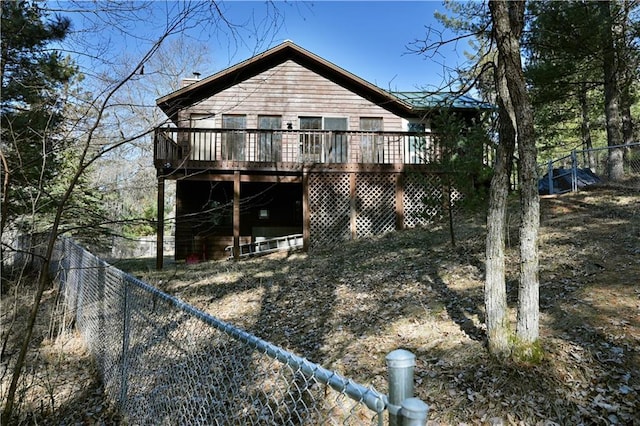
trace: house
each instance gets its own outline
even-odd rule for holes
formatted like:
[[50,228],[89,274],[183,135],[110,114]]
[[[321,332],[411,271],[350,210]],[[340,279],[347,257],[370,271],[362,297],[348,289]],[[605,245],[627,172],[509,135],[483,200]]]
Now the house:
[[[175,254],[177,259],[224,257],[226,246],[231,246],[235,257],[240,256],[243,245],[275,237],[301,235],[305,249],[332,245],[347,240],[427,223],[423,201],[428,192],[441,192],[438,174],[431,163],[440,155],[429,122],[442,105],[443,95],[429,95],[419,92],[390,93],[291,42],[287,41],[267,51],[206,78],[186,80],[182,88],[157,100],[157,104],[170,119],[171,125],[156,129],[154,158],[158,179],[158,214],[160,225],[164,214],[164,186],[167,179],[176,180]],[[469,117],[478,115],[483,106],[471,98],[463,97],[448,103],[446,107]],[[162,247],[163,226],[158,226],[158,247]],[[158,255],[158,268],[162,267],[162,257]]]

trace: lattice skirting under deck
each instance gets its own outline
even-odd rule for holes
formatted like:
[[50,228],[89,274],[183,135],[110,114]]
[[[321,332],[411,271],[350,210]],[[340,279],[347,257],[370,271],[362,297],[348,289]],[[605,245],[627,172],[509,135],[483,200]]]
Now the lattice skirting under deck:
[[356,237],[365,237],[378,235],[395,230],[396,226],[395,211],[395,174],[387,174],[357,173],[356,176]]
[[325,247],[350,239],[350,177],[348,173],[331,173],[329,174],[310,174],[308,179],[309,191],[310,237],[310,248]]
[[440,176],[435,174],[427,174],[410,173],[404,176],[404,191],[403,195],[404,213],[404,224],[406,228],[413,228],[419,226],[425,226],[437,219],[443,214],[443,207],[446,203],[445,196]]
[[[443,188],[439,174],[428,174],[408,173],[401,176],[401,187],[397,185],[398,173],[355,173],[353,182],[350,172],[337,172],[335,173],[310,173],[308,181],[310,230],[310,248],[329,247],[337,243],[355,238],[374,236],[395,230],[398,222],[396,217],[398,210],[403,212],[405,228],[426,226],[443,215],[446,204],[446,192]],[[402,188],[401,206],[396,205],[398,199],[395,193]],[[460,197],[460,193],[454,192],[454,201]]]

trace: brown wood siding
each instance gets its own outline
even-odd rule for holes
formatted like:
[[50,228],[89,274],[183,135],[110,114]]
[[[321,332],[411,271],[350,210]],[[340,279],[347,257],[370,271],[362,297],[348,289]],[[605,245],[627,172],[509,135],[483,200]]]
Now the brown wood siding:
[[257,128],[257,115],[282,115],[283,128],[290,121],[294,129],[298,129],[298,116],[348,117],[349,130],[359,130],[359,117],[382,117],[385,131],[404,131],[401,118],[333,82],[298,64],[291,59],[256,76],[239,83],[181,112],[181,122],[187,125],[190,114],[214,114],[216,127],[222,127],[221,118],[223,114],[247,114],[246,128]]

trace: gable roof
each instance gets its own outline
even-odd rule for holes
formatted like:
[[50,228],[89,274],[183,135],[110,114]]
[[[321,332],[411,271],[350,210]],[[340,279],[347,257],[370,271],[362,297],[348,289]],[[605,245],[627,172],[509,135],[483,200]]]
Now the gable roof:
[[[218,93],[234,85],[246,80],[288,60],[292,60],[298,64],[324,77],[381,107],[397,115],[404,117],[415,117],[438,105],[434,103],[423,102],[427,93],[422,93],[422,98],[418,95],[422,92],[399,92],[395,94],[382,89],[287,40],[279,45],[208,77],[193,83],[158,99],[156,103],[168,117],[173,118],[179,110],[197,103]],[[447,107],[469,109],[469,106],[451,104]]]

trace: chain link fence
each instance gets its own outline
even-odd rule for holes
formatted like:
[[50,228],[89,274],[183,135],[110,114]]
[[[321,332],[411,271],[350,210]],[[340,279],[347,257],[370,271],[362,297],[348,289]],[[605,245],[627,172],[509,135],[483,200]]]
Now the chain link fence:
[[640,178],[640,142],[626,145],[580,150],[573,150],[570,154],[555,160],[550,160],[546,163],[539,166],[539,174],[541,178],[539,186],[541,193],[548,194],[571,192],[577,191],[581,188],[591,184],[607,181],[612,166],[611,159],[612,152],[618,155],[619,173],[625,179]]
[[[394,396],[394,386],[390,386],[391,399],[375,390],[361,385],[260,339],[191,306],[111,266],[68,239],[59,239],[53,270],[59,283],[68,309],[75,317],[76,326],[95,358],[108,396],[117,402],[128,423],[139,425],[211,424],[264,425],[338,425],[398,424],[400,400],[416,403],[410,392]],[[428,407],[422,403],[417,417],[425,420],[415,424],[425,424]]]

